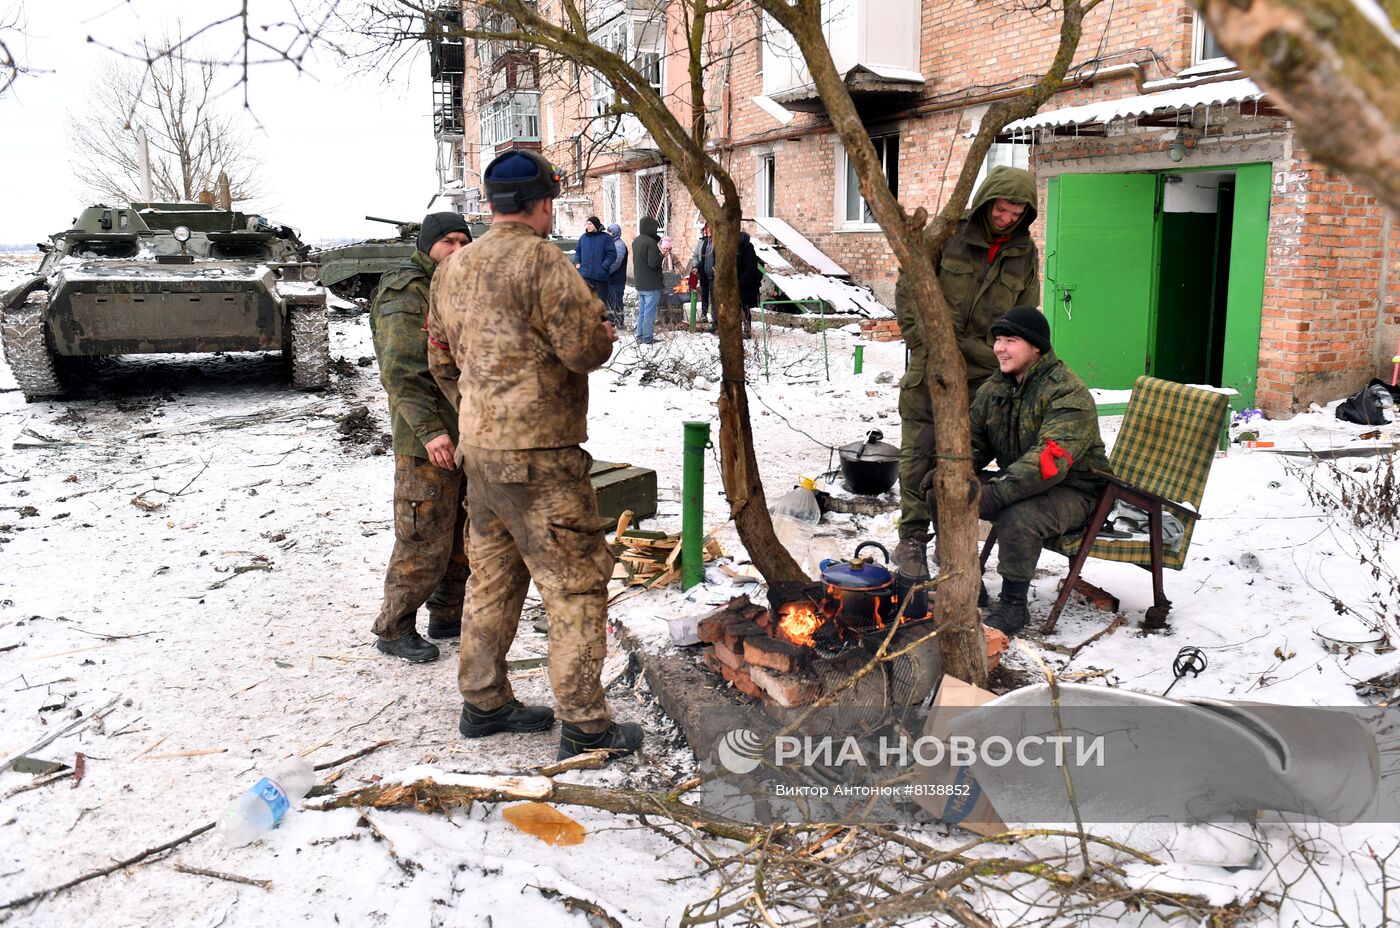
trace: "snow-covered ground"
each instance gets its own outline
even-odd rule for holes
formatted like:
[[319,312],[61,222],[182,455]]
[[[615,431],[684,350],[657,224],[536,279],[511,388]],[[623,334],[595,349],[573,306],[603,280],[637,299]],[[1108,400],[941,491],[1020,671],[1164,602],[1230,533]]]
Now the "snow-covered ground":
[[[395,743],[342,767],[341,792],[423,763],[448,771],[521,772],[553,761],[558,733],[464,741],[456,732],[455,642],[434,665],[411,666],[379,656],[370,633],[391,541],[391,457],[373,453],[389,426],[363,315],[339,311],[332,318],[333,388],[320,396],[295,393],[284,384],[277,358],[258,355],[121,360],[70,401],[26,404],[0,366],[0,749],[4,758],[117,699],[106,717],[33,753],[65,764],[84,754],[84,777],[10,795],[33,774],[0,773],[0,904],[177,838],[208,821],[279,758],[294,752],[320,764],[389,738]],[[0,910],[14,925],[54,926],[99,919],[106,925],[585,925],[548,891],[595,902],[622,925],[678,925],[684,905],[712,892],[715,876],[635,819],[568,807],[589,832],[583,845],[551,848],[505,823],[498,806],[480,805],[465,814],[369,813],[405,868],[351,811],[299,813],[260,843],[219,855],[202,836],[166,855],[18,909]],[[1050,665],[1104,684],[1159,694],[1172,680],[1171,659],[1184,643],[1203,647],[1211,665],[1173,693],[1303,705],[1360,705],[1353,684],[1398,667],[1397,655],[1329,650],[1313,629],[1334,616],[1333,598],[1358,605],[1374,587],[1367,572],[1315,508],[1283,455],[1234,449],[1216,462],[1185,571],[1167,576],[1174,632],[1146,638],[1128,626],[1067,658],[1045,649]],[[774,331],[766,376],[759,353],[750,356],[754,432],[769,494],[838,466],[830,449],[878,427],[894,442],[901,344],[866,345],[864,374],[852,374],[852,333],[817,335]],[[623,339],[611,365],[593,376],[589,449],[596,458],[653,467],[659,474],[661,530],[679,528],[682,421],[715,419],[717,360],[714,336],[669,333],[650,350]],[[1400,827],[1311,828],[1313,859],[1233,870],[1190,862],[1131,870],[1138,884],[1207,894],[1221,902],[1267,893],[1283,904],[1259,910],[1262,923],[1316,923],[1336,907],[1349,925],[1381,922],[1376,861],[1400,843]],[[695,765],[640,683],[622,675],[608,691],[618,717],[643,722],[650,740],[642,757],[564,778],[597,785],[652,786],[679,783]],[[612,615],[651,647],[666,647],[664,618],[695,610],[728,591],[700,588],[687,598],[674,588],[619,599]],[[1279,448],[1357,446],[1359,432],[1320,410],[1286,421],[1249,424]],[[1117,594],[1134,623],[1151,600],[1147,575],[1136,568],[1091,560],[1085,578]],[[865,537],[894,543],[894,515],[826,517],[821,545],[844,552]],[[1077,609],[1065,614],[1058,641],[1081,642],[1107,620]],[[713,460],[706,475],[706,525],[723,524],[727,513]],[[1034,609],[1046,610],[1065,562],[1045,556]],[[514,673],[522,699],[550,701],[542,668]],[[1286,826],[1261,825],[1257,837],[1277,859],[1296,837]],[[1163,839],[1192,860],[1217,860],[1186,831]],[[547,653],[526,616],[512,659]],[[197,866],[271,882],[270,890],[176,870]],[[359,404],[372,410],[371,428],[342,436],[338,422]],[[20,276],[14,262],[0,265],[0,291]],[[743,553],[731,526],[719,536],[730,552]],[[1376,458],[1341,458],[1343,468],[1376,463]]]

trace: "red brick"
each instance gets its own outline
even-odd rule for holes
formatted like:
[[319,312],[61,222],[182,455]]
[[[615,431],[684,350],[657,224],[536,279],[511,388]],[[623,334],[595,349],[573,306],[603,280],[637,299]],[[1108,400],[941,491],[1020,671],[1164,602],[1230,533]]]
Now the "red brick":
[[769,700],[778,706],[791,707],[807,705],[814,701],[819,694],[819,687],[812,677],[801,674],[778,673],[755,665],[749,671],[752,681],[763,690]]
[[800,664],[805,650],[793,644],[764,635],[748,637],[743,643],[743,657],[748,664],[785,673],[796,670]]
[[723,642],[716,642],[712,647],[715,657],[725,666],[731,668],[742,668],[744,664],[743,658]]

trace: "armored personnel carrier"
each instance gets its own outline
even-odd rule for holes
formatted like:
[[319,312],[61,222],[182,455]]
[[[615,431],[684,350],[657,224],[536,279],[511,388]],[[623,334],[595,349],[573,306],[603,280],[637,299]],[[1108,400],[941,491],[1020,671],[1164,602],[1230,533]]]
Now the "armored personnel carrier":
[[[320,265],[320,281],[342,299],[370,302],[383,274],[406,263],[415,250],[420,223],[366,216],[366,220],[395,225],[397,234],[394,238],[376,239],[323,249],[312,256]],[[477,239],[491,227],[489,214],[466,214],[472,238]],[[551,236],[551,240],[568,254],[577,247],[577,239]]]
[[53,235],[35,275],[0,298],[0,337],[11,369],[27,400],[64,395],[92,359],[108,355],[281,350],[294,387],[305,390],[321,389],[328,383],[329,363],[325,289],[318,283],[317,266],[294,230],[259,217],[199,203],[133,203],[126,207],[93,206],[84,210],[69,230]]

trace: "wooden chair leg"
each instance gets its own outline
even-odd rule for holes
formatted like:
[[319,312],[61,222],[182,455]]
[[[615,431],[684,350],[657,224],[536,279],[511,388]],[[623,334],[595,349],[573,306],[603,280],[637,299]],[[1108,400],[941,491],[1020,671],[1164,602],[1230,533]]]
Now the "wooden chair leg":
[[1101,492],[1100,499],[1091,516],[1079,548],[1071,561],[1070,569],[1054,605],[1050,613],[1040,629],[1041,634],[1048,634],[1053,631],[1073,589],[1079,577],[1083,565],[1118,495],[1116,486],[1110,485]]
[[1142,624],[1143,629],[1158,630],[1167,628],[1167,617],[1172,604],[1165,596],[1163,584],[1164,558],[1163,519],[1161,506],[1153,504],[1148,507],[1152,580],[1153,586],[1154,605],[1148,609]]

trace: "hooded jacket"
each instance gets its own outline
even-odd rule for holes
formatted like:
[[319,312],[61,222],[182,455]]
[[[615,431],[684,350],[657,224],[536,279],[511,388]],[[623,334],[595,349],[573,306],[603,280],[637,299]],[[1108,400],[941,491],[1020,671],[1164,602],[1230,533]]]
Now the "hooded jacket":
[[[991,326],[1015,305],[1040,305],[1039,255],[1029,229],[1037,219],[1037,192],[1034,176],[1022,169],[1002,165],[992,169],[975,194],[970,209],[944,247],[936,270],[953,319],[954,331],[966,364],[968,381],[977,386],[999,368],[992,350]],[[896,291],[896,312],[910,355],[901,387],[914,387],[923,383],[926,355],[921,316],[907,292],[902,274]],[[996,198],[1027,205],[1024,215],[992,257],[992,243],[988,239],[985,217]]]
[[1052,352],[1044,353],[1026,373],[1021,383],[997,370],[979,390],[971,406],[970,427],[975,468],[980,470],[995,458],[1001,470],[984,489],[1000,509],[1062,485],[1090,496],[1098,493],[1104,481],[1091,473],[1091,469],[1110,470],[1098,422],[1096,404],[1084,383]]
[[659,247],[658,224],[654,218],[648,216],[642,218],[639,223],[639,235],[634,238],[632,245],[634,285],[639,292],[657,291],[662,289],[662,258]]
[[615,256],[612,238],[605,232],[599,231],[591,233],[586,232],[579,238],[575,254],[575,261],[582,277],[591,281],[607,281],[610,275],[609,267]]
[[621,225],[614,223],[607,226],[607,231],[611,238],[614,250],[613,260],[609,263],[609,282],[612,287],[625,286],[627,275],[627,268],[628,246],[621,239]]

